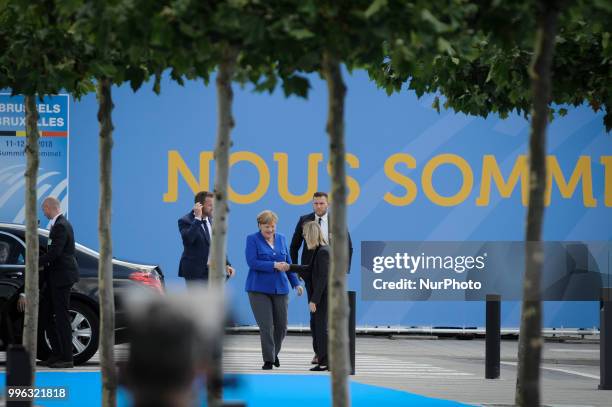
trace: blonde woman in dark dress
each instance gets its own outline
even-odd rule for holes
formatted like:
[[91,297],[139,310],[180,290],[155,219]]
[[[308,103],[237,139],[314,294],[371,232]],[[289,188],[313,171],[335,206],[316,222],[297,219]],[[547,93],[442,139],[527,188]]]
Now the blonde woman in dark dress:
[[312,335],[317,347],[317,358],[318,364],[309,370],[314,371],[319,371],[328,370],[327,342],[328,340],[327,328],[328,298],[328,279],[330,260],[330,254],[329,247],[320,227],[317,222],[312,221],[304,224],[303,229],[303,234],[308,250],[314,250],[310,265],[290,265],[290,271],[296,271],[304,280],[309,279],[312,283],[312,293],[308,299],[309,303],[309,310],[313,314],[314,320]]

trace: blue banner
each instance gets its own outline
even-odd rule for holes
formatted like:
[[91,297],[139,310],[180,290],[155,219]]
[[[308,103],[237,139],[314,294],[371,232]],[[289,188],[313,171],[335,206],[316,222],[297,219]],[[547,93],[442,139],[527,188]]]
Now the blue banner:
[[[355,249],[348,287],[357,292],[357,324],[361,326],[484,326],[484,304],[476,301],[452,302],[363,301],[360,271],[361,241],[522,241],[525,233],[529,120],[516,114],[504,119],[491,115],[485,119],[432,109],[433,94],[420,99],[408,91],[389,96],[374,86],[364,72],[344,73],[348,90],[345,118],[349,198],[348,223]],[[134,94],[128,86],[113,87],[114,112],[113,191],[113,248],[116,258],[160,264],[170,290],[185,290],[184,281],[177,276],[182,245],[176,221],[191,210],[195,191],[211,189],[214,181],[214,157],[217,106],[215,87],[192,81],[181,87],[164,78],[161,96],[146,88]],[[227,283],[237,323],[250,325],[255,323],[244,288],[248,269],[245,258],[246,236],[257,231],[256,215],[266,208],[279,214],[277,230],[290,240],[300,216],[312,212],[311,197],[314,190],[330,191],[329,144],[325,129],[327,110],[327,84],[313,74],[310,99],[286,98],[280,92],[262,95],[236,85],[233,110],[236,125],[232,132],[228,255],[238,274]],[[609,241],[612,236],[612,140],[604,131],[602,115],[583,105],[552,121],[546,134],[550,173],[542,239],[552,241]],[[71,142],[71,217],[77,240],[97,250],[98,167],[97,106],[95,95],[89,95],[72,106],[71,129],[80,135]],[[598,326],[598,302],[550,302],[545,305],[544,326],[589,327]],[[307,299],[290,294],[289,323],[308,325]],[[520,302],[503,302],[502,326],[519,326]]]
[[[0,94],[0,222],[25,224],[25,181],[24,174],[26,166],[25,148],[26,144],[25,131],[25,114],[24,97],[18,95]],[[69,99],[68,95],[56,95],[37,100],[36,108],[39,114],[38,125],[40,136],[39,142],[40,160],[37,184],[37,196],[39,205],[48,195],[60,199],[62,211],[67,214],[68,206],[68,183]],[[38,218],[42,227],[46,227],[48,222],[39,207]]]

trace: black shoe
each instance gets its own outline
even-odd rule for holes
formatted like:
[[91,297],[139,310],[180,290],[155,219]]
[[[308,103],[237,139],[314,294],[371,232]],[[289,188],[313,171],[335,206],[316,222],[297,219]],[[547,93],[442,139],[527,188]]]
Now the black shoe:
[[48,365],[51,368],[56,368],[60,369],[69,368],[73,368],[74,366],[73,361],[65,361],[59,360],[55,362]]
[[280,362],[278,358],[278,357],[277,355],[274,362],[274,366],[278,368],[279,366],[280,368]]
[[48,366],[61,360],[61,358],[57,356],[52,356],[47,359],[38,363],[42,366]]
[[311,371],[327,371],[330,369],[327,366],[317,365],[309,369]]
[[272,370],[273,366],[273,363],[271,362],[264,362],[264,365],[262,367],[263,370]]

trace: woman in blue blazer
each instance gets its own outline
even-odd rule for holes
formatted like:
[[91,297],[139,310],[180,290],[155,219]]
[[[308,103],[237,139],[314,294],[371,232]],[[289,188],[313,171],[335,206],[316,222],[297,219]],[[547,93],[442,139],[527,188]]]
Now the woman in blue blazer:
[[295,272],[289,272],[290,255],[287,248],[285,236],[276,232],[277,216],[273,211],[265,210],[258,215],[257,219],[259,232],[247,236],[245,255],[249,270],[246,282],[246,289],[254,316],[259,328],[264,364],[261,369],[270,370],[274,366],[279,367],[280,363],[278,357],[287,329],[288,294],[291,286],[297,290],[298,295],[302,295],[303,289]]

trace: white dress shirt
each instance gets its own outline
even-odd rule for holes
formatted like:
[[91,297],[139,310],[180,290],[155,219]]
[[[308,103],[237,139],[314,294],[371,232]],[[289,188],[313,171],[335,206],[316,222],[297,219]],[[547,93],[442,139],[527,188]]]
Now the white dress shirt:
[[212,226],[210,222],[208,217],[204,218],[204,221],[208,230],[210,238],[209,251],[207,262],[207,264],[211,265],[210,264],[212,248],[212,241],[213,235],[212,230]]
[[[326,213],[321,217],[319,217],[319,216],[315,214],[315,222],[319,223],[324,237],[329,243],[329,230],[328,213]],[[321,219],[320,223],[319,219]]]

